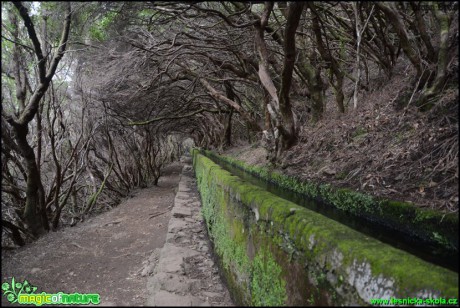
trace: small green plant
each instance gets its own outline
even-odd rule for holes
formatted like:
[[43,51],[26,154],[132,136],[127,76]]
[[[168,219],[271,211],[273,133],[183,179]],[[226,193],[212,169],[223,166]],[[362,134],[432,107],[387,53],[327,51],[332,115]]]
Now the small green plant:
[[399,132],[395,135],[395,139],[396,143],[401,143],[404,139],[404,132]]
[[347,173],[343,171],[340,172],[335,175],[336,179],[341,180],[345,179],[347,175]]
[[312,292],[308,300],[307,301],[308,305],[313,306],[314,306],[315,302],[314,298],[314,294]]
[[280,306],[284,305],[287,299],[286,288],[286,284],[285,280],[281,278],[282,269],[276,262],[270,252],[266,251],[261,251],[256,256],[253,261],[252,295],[252,304],[255,306]]
[[448,239],[437,232],[432,232],[433,237],[433,240],[443,247],[453,250],[456,250],[456,247],[455,247],[450,243]]
[[352,138],[356,138],[363,135],[367,133],[367,130],[365,128],[361,127],[357,127],[355,131],[353,132],[352,137]]

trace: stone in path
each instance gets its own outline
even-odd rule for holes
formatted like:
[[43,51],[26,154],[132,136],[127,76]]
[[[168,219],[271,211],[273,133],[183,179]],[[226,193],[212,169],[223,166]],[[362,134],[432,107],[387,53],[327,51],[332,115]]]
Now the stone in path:
[[168,229],[165,245],[161,250],[159,259],[152,276],[148,280],[149,297],[146,303],[149,306],[234,306],[227,289],[220,278],[217,266],[212,259],[206,228],[201,212],[201,205],[192,169],[185,159],[181,159],[185,164],[183,168]]

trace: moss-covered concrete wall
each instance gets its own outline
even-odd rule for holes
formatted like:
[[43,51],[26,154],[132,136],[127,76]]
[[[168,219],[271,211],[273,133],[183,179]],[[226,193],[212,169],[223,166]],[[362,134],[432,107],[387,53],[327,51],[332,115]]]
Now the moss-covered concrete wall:
[[370,299],[415,297],[422,298],[458,298],[458,273],[428,263],[416,257],[375,240],[314,212],[284,200],[262,189],[245,182],[227,172],[197,151],[193,151],[193,163],[202,200],[202,210],[215,251],[235,301],[240,305],[343,305],[370,304]]
[[263,180],[274,183],[280,187],[306,196],[353,215],[365,220],[391,228],[409,236],[419,242],[434,248],[438,251],[442,251],[450,253],[458,253],[459,231],[458,213],[442,213],[428,209],[423,209],[411,203],[378,198],[348,189],[334,187],[328,184],[323,184],[301,181],[293,177],[271,171],[266,168],[248,165],[241,161],[229,157],[216,155],[213,151],[202,151],[208,156],[218,161],[222,161],[245,171]]

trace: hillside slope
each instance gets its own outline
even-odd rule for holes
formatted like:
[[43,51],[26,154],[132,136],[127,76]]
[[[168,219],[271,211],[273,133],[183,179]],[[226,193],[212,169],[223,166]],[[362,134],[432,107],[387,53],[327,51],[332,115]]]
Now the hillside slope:
[[[419,206],[449,212],[458,212],[458,84],[452,84],[447,88],[431,110],[424,112],[419,111],[410,98],[417,95],[409,85],[413,73],[407,65],[400,64],[391,80],[384,80],[377,77],[370,81],[369,87],[370,91],[361,93],[357,111],[350,108],[346,114],[337,114],[332,95],[328,95],[328,104],[323,119],[316,124],[308,124],[301,126],[299,142],[285,153],[277,170],[283,173],[319,183],[329,183],[338,187],[346,187],[371,194],[396,200],[413,202]],[[223,154],[234,156],[251,164],[268,165],[265,150],[260,142],[255,144],[230,148]]]

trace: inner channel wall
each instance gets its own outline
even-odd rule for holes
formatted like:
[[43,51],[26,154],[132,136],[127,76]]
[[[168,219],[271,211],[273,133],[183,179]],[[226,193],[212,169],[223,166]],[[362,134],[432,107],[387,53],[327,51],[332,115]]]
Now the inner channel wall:
[[229,173],[195,149],[192,150],[193,164],[202,201],[202,210],[217,259],[234,300],[239,305],[267,306],[276,305],[369,305],[373,299],[405,299],[409,298],[426,299],[445,299],[458,298],[458,275],[453,271],[434,265],[358,232],[317,213],[280,198]]

